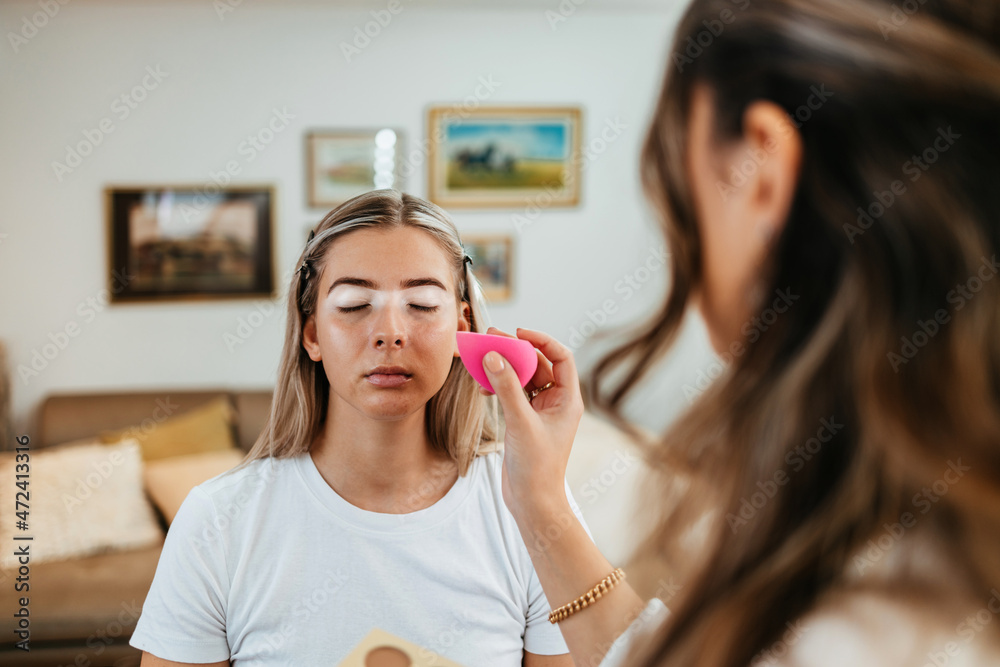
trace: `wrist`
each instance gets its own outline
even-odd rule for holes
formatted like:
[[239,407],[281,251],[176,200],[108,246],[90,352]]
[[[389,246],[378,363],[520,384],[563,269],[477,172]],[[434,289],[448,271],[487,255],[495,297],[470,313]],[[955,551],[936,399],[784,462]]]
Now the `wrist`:
[[559,540],[578,519],[566,496],[541,500],[537,500],[520,509],[517,513],[513,513],[525,543],[529,551],[536,552],[548,551],[555,541]]

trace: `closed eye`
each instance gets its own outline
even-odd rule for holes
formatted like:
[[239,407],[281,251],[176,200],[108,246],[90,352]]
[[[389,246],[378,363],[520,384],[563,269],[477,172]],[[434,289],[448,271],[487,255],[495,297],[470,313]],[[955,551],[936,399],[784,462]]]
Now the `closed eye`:
[[338,310],[343,313],[348,313],[358,311],[364,308],[368,307],[369,303],[356,306],[348,307],[339,307]]
[[414,304],[408,304],[413,308],[418,310],[422,312],[433,312],[438,310],[439,306],[425,306]]

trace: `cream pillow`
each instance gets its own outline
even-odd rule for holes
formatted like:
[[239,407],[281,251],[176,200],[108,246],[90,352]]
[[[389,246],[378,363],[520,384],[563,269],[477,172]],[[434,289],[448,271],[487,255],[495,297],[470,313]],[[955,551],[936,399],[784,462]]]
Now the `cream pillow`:
[[193,487],[232,468],[241,462],[245,456],[244,451],[237,449],[217,451],[173,457],[145,462],[143,476],[147,492],[164,516],[169,525],[181,504]]
[[[15,487],[16,474],[26,474],[15,467],[25,462],[16,460],[16,452],[0,452],[0,479],[4,480],[4,492],[0,494],[0,541],[5,547],[0,554],[0,567],[9,568],[18,566],[16,547],[29,546],[30,564],[86,556],[110,550],[122,550],[150,545],[162,539],[163,533],[142,487],[142,460],[139,444],[132,438],[110,446],[90,439],[29,451],[26,530],[18,529],[16,512],[26,511],[23,506],[14,508],[20,488]],[[12,538],[32,536],[31,542]]]

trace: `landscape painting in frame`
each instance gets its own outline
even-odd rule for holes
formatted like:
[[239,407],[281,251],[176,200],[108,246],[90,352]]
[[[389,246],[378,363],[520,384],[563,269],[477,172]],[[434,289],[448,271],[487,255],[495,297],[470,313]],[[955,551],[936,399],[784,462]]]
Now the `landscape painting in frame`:
[[445,208],[505,207],[519,208],[533,203],[543,208],[575,206],[579,203],[581,110],[575,107],[557,108],[534,107],[465,109],[461,107],[433,107],[429,114],[429,199]]
[[499,234],[495,235],[462,235],[463,245],[473,262],[472,270],[482,285],[484,298],[495,303],[511,300],[513,291],[513,241],[510,235]]
[[213,184],[209,187],[107,187],[109,260],[108,273],[112,301],[130,301],[249,297],[270,299],[274,291],[272,240],[274,195],[272,186],[219,188]]
[[400,130],[383,128],[368,130],[315,130],[306,135],[307,173],[307,204],[312,209],[331,209],[356,196],[374,189],[394,188],[402,190],[402,179],[400,168],[403,146],[403,134]]

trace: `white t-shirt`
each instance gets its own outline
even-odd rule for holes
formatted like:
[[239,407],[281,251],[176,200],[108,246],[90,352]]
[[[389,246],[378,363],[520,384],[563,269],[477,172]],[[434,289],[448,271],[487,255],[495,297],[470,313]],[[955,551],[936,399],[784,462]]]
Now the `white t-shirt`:
[[[210,479],[190,491],[171,524],[145,604],[129,644],[164,659],[180,662],[211,662],[229,659],[233,665],[335,665],[376,627],[468,667],[521,667],[523,651],[545,655],[568,653],[558,626],[547,621],[550,606],[539,583],[523,539],[501,495],[502,451],[477,456],[468,473],[432,506],[403,515],[366,511],[347,502],[326,483],[308,453],[291,458],[255,460],[242,470]],[[575,515],[591,534],[566,482],[566,492]],[[550,539],[563,529],[557,525],[531,541]]]

